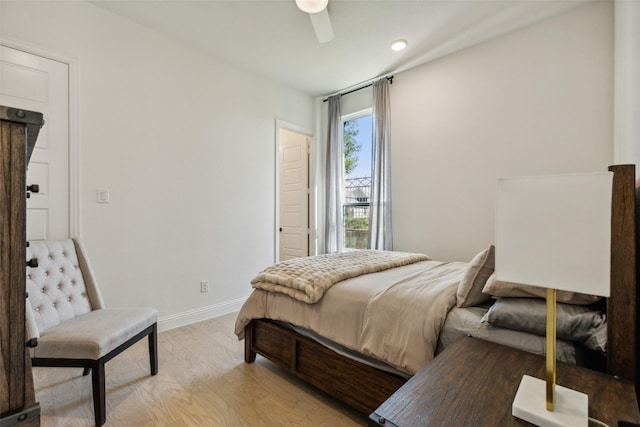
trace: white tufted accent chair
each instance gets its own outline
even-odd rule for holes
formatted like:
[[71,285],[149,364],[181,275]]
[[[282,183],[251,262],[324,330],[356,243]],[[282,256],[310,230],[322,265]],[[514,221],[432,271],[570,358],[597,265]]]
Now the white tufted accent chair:
[[96,425],[100,426],[106,422],[105,388],[105,363],[141,339],[148,336],[151,374],[155,375],[158,371],[157,344],[157,311],[152,308],[105,309],[103,299],[84,251],[77,240],[68,239],[60,241],[32,241],[27,249],[27,260],[37,258],[37,267],[27,267],[27,292],[26,319],[33,366],[66,367],[83,367],[85,376],[92,371],[93,398]]

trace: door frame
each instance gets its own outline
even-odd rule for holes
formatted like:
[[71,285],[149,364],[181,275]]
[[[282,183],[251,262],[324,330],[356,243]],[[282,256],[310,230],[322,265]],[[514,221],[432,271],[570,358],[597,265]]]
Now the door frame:
[[282,120],[276,119],[275,134],[275,174],[274,181],[275,185],[274,196],[274,263],[279,262],[279,255],[280,235],[279,231],[280,223],[279,219],[280,211],[280,131],[285,130],[304,135],[311,140],[310,146],[307,151],[308,157],[308,167],[309,202],[308,213],[310,225],[309,229],[309,255],[315,255],[316,245],[314,244],[316,236],[315,215],[316,198],[314,180],[315,169],[314,164],[314,146],[316,139],[315,133],[310,129]]
[[69,149],[68,155],[69,179],[69,237],[81,238],[80,219],[81,219],[80,210],[80,169],[79,128],[78,87],[78,66],[76,60],[47,49],[4,36],[0,36],[0,45],[66,64],[68,67],[69,90],[68,97],[68,115],[69,121],[68,125]]

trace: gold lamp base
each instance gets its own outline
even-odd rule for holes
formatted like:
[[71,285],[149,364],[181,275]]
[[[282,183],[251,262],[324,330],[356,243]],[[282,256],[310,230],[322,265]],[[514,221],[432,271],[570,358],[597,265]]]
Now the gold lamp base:
[[543,427],[588,427],[588,395],[557,385],[554,390],[554,407],[552,411],[546,409],[546,401],[545,397],[546,381],[525,375],[521,382],[512,405],[512,415],[535,425]]
[[588,395],[565,387],[556,385],[556,289],[547,288],[546,303],[547,312],[546,321],[546,381],[526,375],[522,379],[512,405],[512,415],[541,427],[588,427]]

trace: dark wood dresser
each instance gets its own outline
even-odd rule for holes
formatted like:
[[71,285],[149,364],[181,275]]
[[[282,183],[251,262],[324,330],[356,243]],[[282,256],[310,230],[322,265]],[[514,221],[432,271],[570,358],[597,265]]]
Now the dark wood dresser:
[[42,114],[8,107],[0,106],[0,426],[40,426],[40,410],[35,398],[31,369],[31,363],[26,341],[25,320],[26,286],[26,200],[30,191],[37,191],[35,186],[26,187],[26,168],[40,129],[44,123]]

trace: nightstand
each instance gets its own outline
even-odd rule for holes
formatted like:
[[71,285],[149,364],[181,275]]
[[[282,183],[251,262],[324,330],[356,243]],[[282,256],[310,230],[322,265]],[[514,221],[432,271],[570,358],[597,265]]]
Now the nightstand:
[[[545,361],[543,357],[501,345],[465,336],[449,347],[415,375],[370,415],[369,426],[403,427],[448,426],[521,426],[530,424],[511,415],[512,402],[523,374],[527,374],[541,379],[545,378]],[[589,416],[614,427],[621,421],[640,423],[640,415],[633,383],[592,370],[557,362],[557,384],[588,394],[589,398]]]

